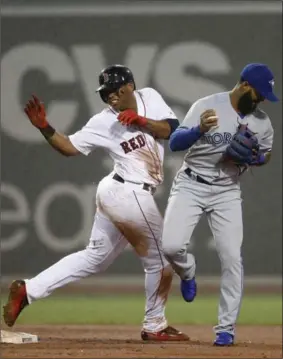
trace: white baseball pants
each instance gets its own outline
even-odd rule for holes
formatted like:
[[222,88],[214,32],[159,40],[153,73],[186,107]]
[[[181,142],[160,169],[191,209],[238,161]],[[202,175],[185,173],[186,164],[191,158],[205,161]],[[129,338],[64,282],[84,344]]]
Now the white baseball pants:
[[26,281],[28,299],[30,303],[41,298],[47,297],[56,289],[70,283],[107,269],[131,241],[140,257],[145,271],[145,288],[146,298],[145,315],[142,328],[152,333],[167,328],[167,322],[165,316],[165,305],[171,285],[173,275],[171,267],[161,252],[161,237],[163,221],[152,194],[142,188],[142,185],[127,182],[121,183],[113,179],[111,174],[103,179],[98,186],[96,198],[97,208],[91,233],[89,244],[85,249],[65,257],[33,278]]

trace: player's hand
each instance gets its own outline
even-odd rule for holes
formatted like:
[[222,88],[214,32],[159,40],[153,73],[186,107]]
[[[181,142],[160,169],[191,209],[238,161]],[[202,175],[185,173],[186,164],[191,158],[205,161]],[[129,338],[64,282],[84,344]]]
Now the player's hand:
[[131,109],[129,109],[122,111],[117,117],[120,122],[124,125],[128,126],[134,124],[138,125],[139,126],[145,126],[147,122],[146,118],[143,117],[138,115],[135,111]]
[[218,125],[218,117],[216,116],[216,112],[212,109],[210,109],[203,112],[200,117],[200,129],[203,133],[207,132],[213,127],[217,127]]
[[31,100],[29,100],[24,109],[25,112],[33,126],[34,126],[39,129],[47,128],[48,124],[46,117],[46,114],[44,104],[34,95],[33,95]]

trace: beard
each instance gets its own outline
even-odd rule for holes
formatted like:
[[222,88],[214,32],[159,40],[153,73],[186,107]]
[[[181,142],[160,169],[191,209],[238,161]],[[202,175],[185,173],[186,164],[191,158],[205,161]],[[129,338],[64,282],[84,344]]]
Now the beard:
[[244,116],[248,115],[252,113],[256,110],[258,103],[254,101],[252,97],[251,92],[247,92],[241,96],[238,102],[238,104],[237,106],[240,113]]

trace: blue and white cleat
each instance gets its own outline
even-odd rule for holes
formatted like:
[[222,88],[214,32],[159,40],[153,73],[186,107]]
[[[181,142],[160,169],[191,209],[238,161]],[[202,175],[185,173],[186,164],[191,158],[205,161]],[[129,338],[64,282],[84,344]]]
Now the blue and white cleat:
[[181,292],[183,297],[186,302],[192,302],[196,296],[197,292],[197,285],[195,279],[196,278],[193,278],[189,280],[181,280]]
[[234,343],[234,335],[231,334],[227,332],[219,332],[221,333],[217,333],[216,338],[214,342],[214,346],[232,346]]

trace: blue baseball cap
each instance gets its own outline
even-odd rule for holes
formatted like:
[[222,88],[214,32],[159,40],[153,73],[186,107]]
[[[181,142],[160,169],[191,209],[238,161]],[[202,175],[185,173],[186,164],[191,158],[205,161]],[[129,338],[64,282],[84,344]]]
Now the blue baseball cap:
[[246,81],[266,99],[272,102],[276,102],[279,101],[278,97],[273,93],[274,81],[274,77],[272,72],[267,65],[259,63],[250,63],[244,67],[241,73],[241,78]]

